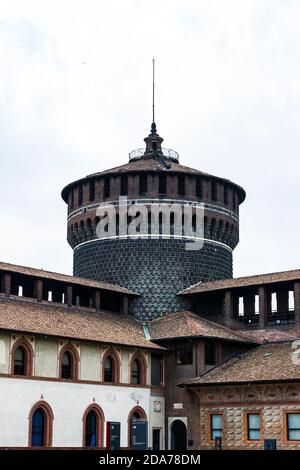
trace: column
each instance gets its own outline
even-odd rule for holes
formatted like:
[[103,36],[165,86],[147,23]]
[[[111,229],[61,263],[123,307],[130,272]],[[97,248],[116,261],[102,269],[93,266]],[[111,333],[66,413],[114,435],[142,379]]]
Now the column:
[[294,283],[294,297],[295,315],[295,322],[296,326],[300,327],[300,282],[298,281]]
[[268,320],[268,305],[267,292],[265,287],[259,287],[259,326],[260,328],[264,328],[267,324]]

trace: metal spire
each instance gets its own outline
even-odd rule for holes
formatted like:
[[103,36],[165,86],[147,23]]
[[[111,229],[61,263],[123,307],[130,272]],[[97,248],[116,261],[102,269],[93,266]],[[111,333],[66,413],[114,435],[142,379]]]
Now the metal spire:
[[153,56],[152,65],[152,119],[151,132],[152,134],[156,134],[155,114],[155,59]]
[[152,61],[153,63],[153,102],[152,106],[153,110],[153,123],[155,123],[155,61],[154,56]]

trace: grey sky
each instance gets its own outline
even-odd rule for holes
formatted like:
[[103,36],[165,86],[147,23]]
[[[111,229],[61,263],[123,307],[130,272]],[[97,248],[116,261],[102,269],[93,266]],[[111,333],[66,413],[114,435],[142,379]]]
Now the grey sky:
[[300,266],[298,246],[300,223],[298,206],[300,198],[299,180],[300,80],[300,2],[296,0],[154,0],[150,1],[110,0],[58,1],[0,0],[0,154],[1,162],[0,185],[1,260],[64,272],[72,272],[72,251],[66,243],[66,207],[60,197],[60,191],[65,184],[84,175],[127,162],[129,151],[142,146],[151,124],[151,62],[153,54],[157,61],[157,126],[166,146],[179,152],[181,163],[220,176],[229,178],[247,189],[247,198],[240,211],[241,224],[240,243],[234,254],[234,276],[295,268]]

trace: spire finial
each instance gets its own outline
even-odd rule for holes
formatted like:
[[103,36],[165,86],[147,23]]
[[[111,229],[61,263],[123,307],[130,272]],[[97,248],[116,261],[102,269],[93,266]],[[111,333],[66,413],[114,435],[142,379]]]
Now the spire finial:
[[152,122],[155,123],[155,59],[153,56],[152,65],[153,63],[152,74],[153,75],[152,78],[153,78],[152,83],[152,91],[153,97],[152,95],[153,100],[152,101],[153,117]]
[[154,134],[156,133],[155,114],[155,59],[153,56],[152,65],[152,118],[151,133]]

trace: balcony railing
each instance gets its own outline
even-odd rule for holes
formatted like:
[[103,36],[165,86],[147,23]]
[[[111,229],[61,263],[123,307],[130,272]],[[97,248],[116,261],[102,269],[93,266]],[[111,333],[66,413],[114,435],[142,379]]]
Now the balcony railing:
[[[267,325],[272,325],[293,324],[295,320],[295,310],[287,311],[276,312],[278,311],[269,312],[267,316]],[[243,315],[239,315],[237,318],[238,320],[248,326],[250,325],[257,326],[259,322],[260,314],[258,313],[253,313],[251,314]]]

